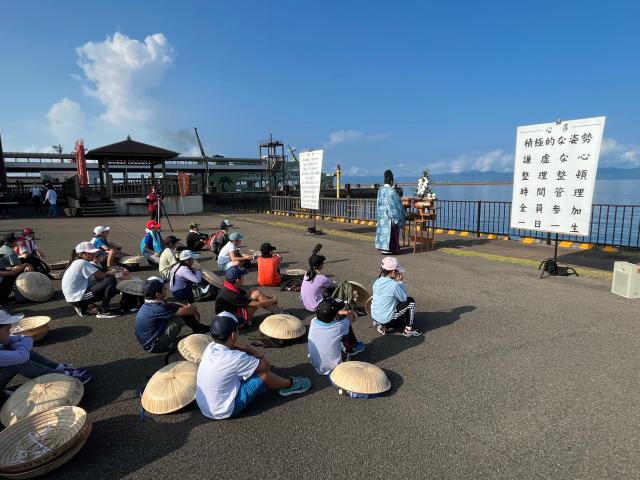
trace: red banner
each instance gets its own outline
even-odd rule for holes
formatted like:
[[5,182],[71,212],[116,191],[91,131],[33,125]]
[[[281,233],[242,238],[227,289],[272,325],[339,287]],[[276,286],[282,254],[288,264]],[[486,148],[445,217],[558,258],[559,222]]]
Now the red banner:
[[190,174],[183,172],[178,172],[178,178],[180,194],[182,197],[190,195]]

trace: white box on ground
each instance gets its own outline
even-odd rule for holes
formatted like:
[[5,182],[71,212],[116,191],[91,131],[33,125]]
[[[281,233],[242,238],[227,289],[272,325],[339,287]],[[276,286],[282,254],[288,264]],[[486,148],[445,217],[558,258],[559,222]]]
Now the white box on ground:
[[626,298],[640,298],[640,266],[632,263],[621,261],[616,261],[614,264],[613,278],[611,292]]
[[299,153],[300,169],[300,184],[301,208],[319,210],[319,203],[323,154],[323,150],[312,150]]

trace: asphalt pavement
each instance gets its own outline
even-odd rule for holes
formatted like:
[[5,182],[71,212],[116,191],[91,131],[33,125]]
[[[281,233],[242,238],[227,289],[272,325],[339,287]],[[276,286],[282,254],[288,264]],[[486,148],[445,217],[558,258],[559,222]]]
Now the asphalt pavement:
[[[458,255],[445,247],[413,255],[406,251],[398,260],[407,267],[406,282],[417,303],[417,322],[427,333],[420,338],[405,338],[399,334],[379,336],[366,316],[354,324],[355,333],[367,348],[357,359],[378,364],[391,379],[392,389],[383,397],[367,400],[346,398],[310,367],[304,340],[286,348],[272,348],[261,336],[255,323],[240,339],[258,345],[280,374],[310,376],[314,387],[305,395],[285,398],[270,394],[250,406],[239,418],[214,422],[202,416],[194,403],[173,415],[140,417],[140,391],[150,376],[163,365],[163,355],[143,353],[133,334],[134,313],[112,319],[78,318],[58,290],[51,302],[11,305],[11,311],[52,316],[51,331],[35,348],[44,355],[91,370],[96,379],[87,385],[81,406],[89,411],[94,431],[78,456],[49,477],[62,479],[111,478],[439,478],[524,478],[567,479],[637,478],[640,474],[640,404],[639,397],[640,303],[610,294],[610,280],[593,275],[540,279],[534,263],[501,261],[499,257],[514,258],[513,245],[506,241],[502,256],[499,243],[493,243],[491,255]],[[325,271],[336,280],[352,279],[370,287],[378,274],[381,257],[374,248],[369,232],[327,227],[331,234],[320,236],[303,235],[303,221],[291,222],[269,215],[235,215],[229,217],[246,237],[246,247],[257,249],[264,240],[276,245],[284,260],[283,268],[307,268],[306,260],[315,244],[321,242],[327,260]],[[137,250],[147,220],[142,217],[114,217],[102,219],[68,218],[29,220],[48,260],[66,259],[75,243],[89,239],[96,222],[112,226],[110,238],[132,252]],[[179,237],[185,238],[188,222],[199,219],[204,232],[213,232],[223,216],[170,217]],[[267,288],[289,312],[309,322],[310,317],[302,311],[297,293]],[[1,220],[0,231],[22,229],[26,220]],[[197,304],[205,319],[213,316],[212,302]],[[203,268],[216,269],[209,252],[201,260]],[[450,250],[478,251],[479,242]],[[156,272],[149,267],[139,273],[146,278]],[[257,281],[255,271],[247,283]]]

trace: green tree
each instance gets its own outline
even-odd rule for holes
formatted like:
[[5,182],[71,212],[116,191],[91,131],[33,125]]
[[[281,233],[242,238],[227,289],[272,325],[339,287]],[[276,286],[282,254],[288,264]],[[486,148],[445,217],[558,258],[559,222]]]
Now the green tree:
[[218,182],[220,185],[223,192],[228,192],[227,186],[232,186],[234,182],[233,181],[229,176],[222,176],[219,180]]

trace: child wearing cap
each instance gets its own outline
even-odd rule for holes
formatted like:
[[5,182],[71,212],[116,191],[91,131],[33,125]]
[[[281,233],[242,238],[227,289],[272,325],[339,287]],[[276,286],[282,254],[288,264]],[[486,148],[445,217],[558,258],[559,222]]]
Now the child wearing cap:
[[237,416],[254,400],[268,390],[277,390],[280,395],[287,396],[306,392],[311,386],[310,379],[302,377],[284,378],[272,372],[270,362],[251,347],[238,345],[237,340],[239,336],[238,324],[233,314],[226,312],[214,317],[211,326],[211,334],[214,340],[205,349],[197,373],[196,402],[203,415],[212,419],[224,419]]
[[403,328],[403,336],[408,337],[419,336],[423,333],[414,327],[415,311],[415,300],[407,295],[407,290],[403,280],[403,274],[405,270],[394,257],[386,257],[382,260],[380,277],[373,283],[373,297],[371,307],[371,317],[377,325],[377,329],[380,334],[385,335],[394,328]]
[[121,252],[121,247],[111,242],[109,242],[107,238],[111,228],[107,226],[96,226],[94,229],[94,237],[90,243],[100,251],[96,254],[96,258],[103,263],[106,261],[106,266],[110,267],[117,263],[117,260],[127,255]]
[[304,277],[301,287],[300,297],[305,309],[311,312],[315,312],[321,301],[333,291],[336,287],[335,283],[326,276],[321,273],[323,269],[326,258],[318,253],[321,247],[320,243],[309,258],[308,262],[310,268]]
[[225,273],[225,281],[222,288],[216,297],[215,308],[216,314],[227,312],[234,314],[240,323],[240,327],[246,326],[251,324],[251,318],[258,308],[263,308],[275,313],[283,311],[278,305],[278,298],[272,298],[257,289],[247,292],[241,288],[243,281],[243,276],[247,274],[247,270],[237,266],[232,266]]
[[24,272],[33,271],[33,267],[28,263],[21,263],[14,249],[18,240],[13,232],[6,235],[3,243],[0,247],[0,303],[3,304],[7,303],[10,295],[13,290],[17,276]]
[[160,257],[162,250],[162,240],[159,232],[161,225],[153,220],[149,220],[146,225],[145,235],[141,242],[140,247],[141,254],[151,263],[154,264],[159,265]]
[[62,280],[62,290],[66,300],[73,306],[79,316],[83,316],[93,311],[89,307],[96,301],[101,300],[101,305],[97,313],[97,318],[112,318],[117,315],[109,311],[110,300],[118,293],[116,286],[117,282],[115,276],[118,272],[114,271],[105,273],[96,266],[94,262],[96,254],[99,250],[89,242],[82,242],[76,246],[75,252],[78,256],[65,271]]
[[23,228],[22,236],[18,237],[15,250],[19,258],[22,263],[28,263],[32,265],[35,271],[48,275],[50,272],[50,267],[43,261],[44,253],[39,248],[34,238],[35,232],[29,227]]
[[195,251],[200,251],[205,245],[206,239],[209,237],[199,232],[199,223],[194,222],[189,225],[189,232],[186,238],[186,246],[188,250]]
[[193,289],[194,285],[203,283],[202,288],[205,295],[210,285],[204,281],[201,272],[193,268],[194,260],[199,256],[189,250],[183,250],[179,256],[179,262],[171,268],[169,276],[171,292],[176,299],[187,302],[192,303],[194,299]]
[[213,253],[217,256],[222,248],[229,242],[229,229],[235,226],[227,220],[223,220],[220,225],[220,229],[214,236],[211,243],[211,249]]
[[308,339],[308,347],[310,362],[320,375],[328,375],[339,364],[350,357],[356,355],[364,350],[364,343],[357,341],[351,325],[358,317],[355,312],[344,310],[345,305],[343,301],[328,297],[321,301],[317,309],[317,314],[310,324]]
[[159,264],[159,273],[163,278],[168,279],[169,277],[171,267],[172,267],[179,262],[177,251],[177,245],[180,240],[174,236],[167,236],[164,242],[165,247],[160,257]]
[[0,310],[0,390],[5,388],[10,381],[17,375],[32,379],[49,373],[60,373],[79,379],[84,385],[94,377],[86,370],[75,369],[68,365],[55,362],[39,354],[33,350],[33,341],[30,336],[16,335],[11,335],[11,326],[23,318],[22,314],[13,316],[4,310]]
[[279,269],[279,266],[282,259],[280,255],[276,254],[274,256],[273,252],[277,248],[269,243],[263,243],[260,248],[261,256],[257,258],[258,272],[258,285],[265,287],[276,287],[280,285],[282,281],[282,276]]
[[240,266],[246,268],[251,268],[251,260],[253,260],[253,256],[242,254],[238,248],[244,238],[239,232],[234,232],[229,235],[229,242],[220,250],[217,261],[219,268],[224,271],[233,266]]
[[168,303],[166,299],[168,295],[168,284],[161,277],[149,277],[143,286],[145,301],[136,315],[135,326],[135,336],[145,351],[152,353],[165,352],[175,347],[175,342],[183,326],[187,325],[195,333],[205,333],[209,332],[209,327],[200,323],[200,314],[195,306],[179,303]]

